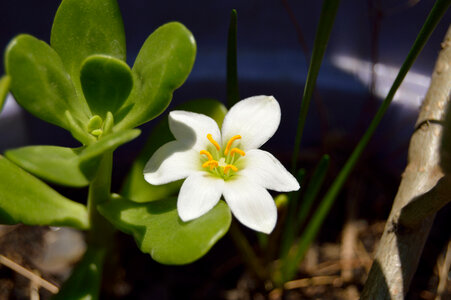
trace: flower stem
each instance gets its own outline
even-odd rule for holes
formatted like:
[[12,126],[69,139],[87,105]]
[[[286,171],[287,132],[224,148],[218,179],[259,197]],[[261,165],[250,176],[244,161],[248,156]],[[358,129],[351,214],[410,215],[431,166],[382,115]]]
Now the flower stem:
[[235,245],[241,253],[245,264],[252,270],[253,270],[255,274],[260,280],[265,281],[269,279],[268,274],[266,270],[262,265],[260,261],[248,241],[235,222],[232,222],[230,230],[231,237]]
[[88,198],[88,211],[91,227],[87,238],[88,244],[103,247],[108,247],[115,229],[112,226],[104,217],[100,215],[96,206],[110,200],[112,165],[112,152],[107,152],[102,157],[96,174],[89,187]]

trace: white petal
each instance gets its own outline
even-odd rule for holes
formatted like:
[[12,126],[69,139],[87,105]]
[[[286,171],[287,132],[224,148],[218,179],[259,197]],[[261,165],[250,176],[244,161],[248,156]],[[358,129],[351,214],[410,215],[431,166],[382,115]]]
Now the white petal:
[[197,173],[190,175],[184,182],[180,190],[177,203],[178,214],[183,221],[187,221],[195,219],[206,213],[214,207],[218,202],[222,194],[224,182],[223,179],[212,176],[206,172],[197,172]]
[[287,171],[285,167],[270,153],[259,149],[254,149],[246,152],[244,168],[240,171],[240,175],[244,176],[262,186],[268,189],[281,192],[295,191],[300,188],[299,184],[293,175]]
[[145,180],[154,185],[159,185],[185,178],[194,172],[198,171],[200,162],[199,155],[197,151],[190,148],[178,141],[172,141],[162,146],[155,152],[147,163],[144,169],[144,174]]
[[276,99],[271,96],[254,96],[240,101],[231,108],[225,117],[222,128],[222,132],[223,142],[225,143],[232,137],[236,135],[241,135],[240,146],[242,150],[254,149],[258,148],[273,136],[279,125],[281,117],[280,107]]
[[219,128],[216,122],[211,118],[205,115],[186,111],[172,111],[169,115],[169,127],[174,136],[177,140],[198,151],[205,149],[209,142],[206,135],[211,134],[214,140],[221,144],[221,136]]
[[235,180],[225,181],[224,192],[223,192],[225,200],[228,204],[234,216],[244,225],[254,230],[269,234],[274,229],[277,219],[277,209],[274,201],[268,191],[254,182],[244,177],[240,177]]

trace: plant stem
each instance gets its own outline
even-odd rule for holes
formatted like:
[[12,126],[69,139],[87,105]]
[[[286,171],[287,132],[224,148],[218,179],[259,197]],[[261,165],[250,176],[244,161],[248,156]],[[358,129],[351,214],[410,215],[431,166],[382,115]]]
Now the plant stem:
[[[298,229],[295,225],[297,222],[296,218],[298,209],[298,202],[300,198],[301,188],[299,191],[293,192],[289,194],[289,199],[284,227],[280,244],[280,258],[285,259],[295,239]],[[296,179],[302,187],[305,181],[306,173],[306,169],[300,169],[297,173]]]
[[244,261],[260,280],[265,281],[268,279],[268,273],[262,265],[248,241],[235,222],[232,222],[230,230],[231,237],[236,247],[240,251]]
[[95,177],[92,181],[89,187],[88,198],[88,211],[91,227],[88,233],[88,244],[103,247],[107,247],[111,240],[114,229],[111,224],[100,215],[97,209],[97,205],[109,201],[111,186],[112,162],[113,152],[107,152],[102,157]]

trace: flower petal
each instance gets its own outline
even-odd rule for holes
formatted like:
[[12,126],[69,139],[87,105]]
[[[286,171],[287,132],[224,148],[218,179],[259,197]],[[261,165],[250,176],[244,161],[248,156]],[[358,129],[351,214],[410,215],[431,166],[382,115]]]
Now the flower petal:
[[209,141],[207,138],[207,134],[211,134],[214,140],[221,144],[221,136],[219,128],[216,122],[211,118],[205,115],[186,111],[172,111],[169,115],[169,123],[170,129],[176,139],[188,146],[198,151],[203,150],[209,145]]
[[177,203],[178,214],[183,221],[189,221],[197,218],[208,212],[211,209],[217,204],[222,194],[224,183],[223,179],[212,176],[206,172],[197,172],[197,173],[190,175],[184,182],[180,190]]
[[244,225],[254,230],[263,232],[269,234],[274,229],[277,219],[277,209],[273,199],[266,189],[245,177],[238,177],[238,179],[226,181],[225,183],[223,192],[225,200],[229,206],[234,216]]
[[144,169],[144,174],[145,180],[154,185],[159,185],[178,180],[188,177],[191,174],[199,170],[199,153],[178,141],[172,141],[162,146],[155,152],[147,163]]
[[265,188],[276,191],[282,192],[295,191],[300,188],[299,184],[293,175],[287,171],[285,167],[270,153],[259,149],[254,149],[246,152],[244,168],[240,171],[240,175],[244,176]]
[[279,125],[281,117],[280,107],[276,99],[271,96],[254,96],[240,101],[231,108],[225,117],[222,128],[222,133],[223,141],[226,142],[232,137],[236,135],[241,135],[240,145],[241,149],[245,151],[251,149],[257,149],[273,136]]

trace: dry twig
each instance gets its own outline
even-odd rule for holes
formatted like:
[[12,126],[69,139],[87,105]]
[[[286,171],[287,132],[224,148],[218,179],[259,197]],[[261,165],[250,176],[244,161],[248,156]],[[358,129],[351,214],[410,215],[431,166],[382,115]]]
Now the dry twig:
[[341,286],[342,282],[342,281],[340,276],[316,276],[318,277],[305,278],[286,282],[283,287],[288,290],[293,289],[306,287],[310,286],[321,285],[328,285]]
[[2,264],[13,270],[23,276],[27,278],[31,281],[46,289],[50,292],[54,294],[56,294],[59,292],[59,288],[55,285],[51,283],[27,269],[18,264],[13,261],[2,255],[0,255],[0,264]]

